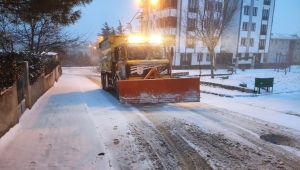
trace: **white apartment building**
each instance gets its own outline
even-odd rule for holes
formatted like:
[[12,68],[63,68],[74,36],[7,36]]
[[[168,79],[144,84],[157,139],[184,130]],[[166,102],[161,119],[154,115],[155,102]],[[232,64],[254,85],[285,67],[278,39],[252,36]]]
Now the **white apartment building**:
[[[222,65],[245,65],[250,67],[264,62],[264,58],[268,52],[269,48],[270,38],[275,2],[275,0],[239,0],[238,9],[231,22],[225,31],[218,45],[215,49],[216,55],[216,63]],[[189,25],[193,24],[193,20],[197,19],[196,15],[196,11],[209,1],[216,1],[218,5],[222,7],[222,0],[158,0],[159,4],[154,7],[149,4],[147,7],[143,7],[144,16],[141,20],[141,30],[152,33],[159,33],[167,37],[172,43],[175,53],[173,61],[173,66],[190,67],[195,67],[210,65],[210,58],[207,49],[200,40],[197,40],[188,33]]]

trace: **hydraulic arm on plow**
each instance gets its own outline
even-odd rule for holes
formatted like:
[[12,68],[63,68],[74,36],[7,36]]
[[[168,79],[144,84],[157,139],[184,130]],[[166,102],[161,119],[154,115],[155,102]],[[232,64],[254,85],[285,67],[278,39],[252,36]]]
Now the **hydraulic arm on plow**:
[[122,103],[150,103],[173,102],[195,102],[200,101],[200,83],[198,77],[190,78],[172,78],[171,69],[171,63],[173,56],[173,49],[164,46],[162,38],[159,36],[151,36],[147,37],[138,35],[134,35],[130,36],[111,36],[99,43],[99,46],[104,56],[101,60],[101,79],[103,90],[114,90]]

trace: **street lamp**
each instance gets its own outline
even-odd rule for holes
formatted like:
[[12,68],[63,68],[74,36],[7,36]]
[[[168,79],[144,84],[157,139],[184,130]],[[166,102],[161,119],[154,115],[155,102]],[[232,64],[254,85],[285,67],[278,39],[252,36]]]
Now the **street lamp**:
[[99,43],[103,41],[104,39],[105,38],[101,35],[98,35],[97,38],[97,43]]
[[136,0],[136,1],[140,8],[141,7],[142,7],[144,3],[143,4],[143,0]]
[[[152,9],[156,9],[159,3],[159,0],[140,0],[138,1],[140,6],[141,6],[142,9],[143,7],[143,12],[141,17],[141,21],[143,19],[145,24],[144,28],[146,29],[144,30],[147,34],[148,30],[149,22],[149,13],[151,10]],[[141,26],[142,32],[143,30],[143,26]]]
[[153,5],[157,5],[158,4],[158,0],[151,0],[151,4]]

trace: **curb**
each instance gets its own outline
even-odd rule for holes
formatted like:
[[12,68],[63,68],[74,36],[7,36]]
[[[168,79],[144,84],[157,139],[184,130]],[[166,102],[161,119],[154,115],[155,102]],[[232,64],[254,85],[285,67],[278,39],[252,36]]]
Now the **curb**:
[[201,81],[201,83],[199,84],[205,85],[217,87],[219,87],[230,90],[235,90],[248,93],[255,93],[254,90],[246,88],[234,86],[220,84],[216,83]]

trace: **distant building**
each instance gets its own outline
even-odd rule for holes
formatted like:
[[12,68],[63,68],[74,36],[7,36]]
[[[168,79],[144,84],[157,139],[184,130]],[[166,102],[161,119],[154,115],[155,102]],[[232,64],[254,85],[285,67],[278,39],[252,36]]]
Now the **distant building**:
[[[240,64],[251,66],[264,62],[264,58],[269,50],[269,44],[274,10],[275,0],[241,0],[236,14],[233,18],[228,28],[224,33],[219,44],[215,50],[217,54],[217,64],[228,65]],[[188,36],[188,29],[195,19],[196,9],[198,9],[205,4],[206,0],[159,0],[159,5],[155,8],[151,8],[151,5],[147,7],[143,6],[143,12],[149,14],[148,18],[144,16],[141,20],[141,27],[142,31],[159,33],[167,36],[169,40],[173,40],[173,47],[175,50],[175,54],[173,62],[173,66],[183,66],[190,67],[202,65],[209,65],[211,61],[206,48],[200,41]],[[218,5],[222,6],[222,0],[220,0]]]
[[266,58],[265,59],[265,63],[296,63],[300,64],[300,37],[296,35],[288,35],[276,34],[272,34],[271,36],[269,52]]

